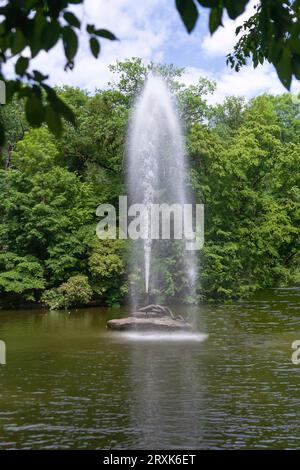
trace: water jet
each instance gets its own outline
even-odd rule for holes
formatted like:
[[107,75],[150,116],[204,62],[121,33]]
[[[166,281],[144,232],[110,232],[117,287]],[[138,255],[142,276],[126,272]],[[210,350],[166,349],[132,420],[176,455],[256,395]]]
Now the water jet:
[[[130,241],[129,283],[132,313],[126,318],[111,320],[106,324],[109,328],[121,330],[130,329],[176,331],[180,330],[191,331],[193,327],[182,318],[176,318],[168,308],[160,305],[165,283],[164,273],[168,272],[168,262],[171,256],[176,260],[176,269],[184,274],[184,295],[191,297],[195,295],[197,276],[195,253],[186,251],[186,241],[185,237],[172,239],[171,234],[175,232],[175,215],[173,222],[173,231],[170,229],[170,238],[162,237],[158,239],[152,236],[157,228],[151,225],[153,206],[185,207],[191,200],[186,181],[186,166],[183,134],[178,117],[178,113],[174,99],[162,78],[151,74],[147,79],[141,93],[136,100],[130,121],[128,135],[126,160],[128,201],[132,208],[141,206],[146,209],[141,215],[142,237]],[[145,301],[153,304],[138,309]],[[169,215],[169,224],[171,227],[171,215]]]

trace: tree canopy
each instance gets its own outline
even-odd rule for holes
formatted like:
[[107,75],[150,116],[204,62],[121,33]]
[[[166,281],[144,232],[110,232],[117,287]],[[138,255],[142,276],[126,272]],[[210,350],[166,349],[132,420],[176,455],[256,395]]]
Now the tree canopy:
[[[63,308],[95,301],[112,305],[125,301],[128,291],[126,242],[122,240],[99,240],[96,236],[96,207],[103,202],[118,206],[118,196],[123,193],[125,139],[132,101],[138,87],[142,85],[148,68],[139,58],[113,64],[114,79],[109,87],[92,95],[78,88],[64,87],[56,89],[57,95],[66,102],[76,115],[77,127],[66,123],[64,137],[55,139],[45,124],[38,130],[26,124],[24,101],[15,100],[0,109],[9,125],[8,138],[3,150],[0,178],[0,303],[11,305],[30,301],[43,302],[53,308]],[[205,244],[199,258],[200,276],[196,295],[207,300],[221,300],[248,296],[258,289],[291,283],[299,266],[300,214],[300,120],[299,109],[288,92],[278,96],[263,95],[248,101],[244,98],[228,97],[222,104],[210,105],[207,99],[209,94],[214,92],[214,84],[200,77],[196,85],[187,86],[181,82],[182,69],[152,65],[161,69],[176,94],[186,133],[188,162],[190,167],[188,182],[197,202],[205,204]],[[179,301],[185,298],[185,278],[177,259],[170,255],[165,269],[160,295],[162,301]],[[137,272],[135,282],[142,280],[142,273]]]

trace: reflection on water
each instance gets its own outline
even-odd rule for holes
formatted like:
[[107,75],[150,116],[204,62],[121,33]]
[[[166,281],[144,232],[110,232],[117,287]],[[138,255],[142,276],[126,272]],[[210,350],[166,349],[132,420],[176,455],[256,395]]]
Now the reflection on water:
[[135,447],[139,446],[141,441],[145,447],[154,449],[158,446],[163,448],[196,447],[201,439],[201,421],[198,411],[203,410],[203,384],[201,380],[202,373],[198,369],[195,359],[199,349],[199,343],[195,343],[193,337],[191,342],[156,343],[152,341],[132,344],[129,365],[129,377],[132,393],[130,407],[130,416],[133,429],[139,430],[138,436],[133,443]]
[[[5,341],[7,346],[7,364],[0,367],[0,447],[28,449],[75,448],[205,448],[300,448],[299,391],[300,367],[291,363],[291,343],[300,337],[299,315],[300,305],[300,289],[282,289],[262,294],[254,300],[216,307],[202,306],[197,309],[200,334],[190,338],[188,334],[171,337],[167,335],[146,337],[134,334],[112,334],[105,329],[106,320],[123,312],[99,308],[75,311],[70,314],[61,312],[21,311],[0,311],[0,339]],[[187,310],[177,309],[178,313],[187,314]]]
[[145,343],[152,342],[162,343],[173,342],[188,342],[186,343],[195,342],[201,342],[208,338],[209,335],[207,334],[197,332],[180,332],[164,333],[160,332],[156,333],[152,332],[145,332],[130,331],[126,332],[115,332],[110,335],[119,341],[125,340],[126,341],[147,342]]

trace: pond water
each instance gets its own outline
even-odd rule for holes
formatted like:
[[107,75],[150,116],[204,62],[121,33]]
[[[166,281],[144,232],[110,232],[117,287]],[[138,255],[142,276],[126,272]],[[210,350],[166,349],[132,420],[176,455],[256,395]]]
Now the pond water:
[[[199,331],[210,334],[206,340],[183,337],[173,340],[167,336],[147,339],[134,335],[128,336],[108,332],[105,327],[107,319],[124,314],[125,309],[118,310],[98,308],[82,309],[68,313],[39,311],[0,311],[0,339],[6,342],[8,364],[0,366],[0,449],[173,449],[223,449],[256,448],[291,449],[300,448],[300,365],[293,365],[291,343],[300,338],[300,289],[277,289],[263,294],[254,300],[219,306],[201,306],[197,308]],[[175,309],[180,313],[188,313],[183,307]]]

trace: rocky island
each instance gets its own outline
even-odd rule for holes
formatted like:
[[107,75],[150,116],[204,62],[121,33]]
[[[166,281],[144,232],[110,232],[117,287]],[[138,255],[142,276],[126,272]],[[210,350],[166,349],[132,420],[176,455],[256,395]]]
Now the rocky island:
[[108,321],[106,326],[110,329],[124,331],[128,330],[143,331],[166,331],[170,332],[175,331],[194,331],[193,327],[181,316],[175,316],[169,307],[152,304],[141,308],[137,311],[124,318],[114,319]]

